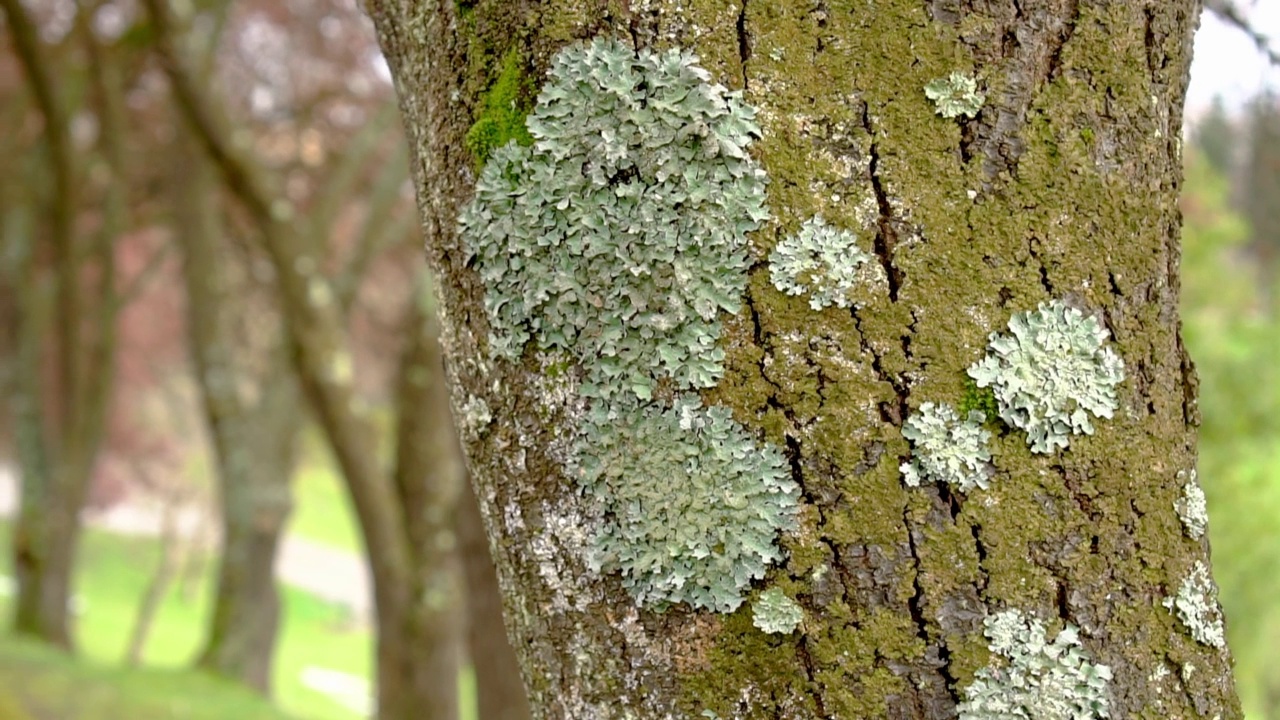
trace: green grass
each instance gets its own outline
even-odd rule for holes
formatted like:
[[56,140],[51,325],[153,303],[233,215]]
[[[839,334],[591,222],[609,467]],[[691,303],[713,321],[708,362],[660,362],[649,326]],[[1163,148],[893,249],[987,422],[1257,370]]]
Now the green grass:
[[[353,627],[345,611],[298,590],[284,589],[282,630],[273,679],[277,702],[288,712],[312,720],[354,720],[359,717],[325,696],[302,685],[301,674],[305,667],[316,666],[369,678],[371,667],[371,639],[368,629]],[[88,530],[82,543],[75,587],[87,604],[74,629],[82,658],[103,665],[121,664],[141,594],[158,559],[158,544],[152,539],[125,537]],[[188,667],[200,648],[208,613],[211,587],[206,573],[195,593],[185,600],[175,587],[167,594],[150,634],[142,662],[149,668],[180,669]],[[8,523],[0,525],[0,551],[8,556]],[[0,599],[0,618],[9,616],[10,599]],[[149,715],[121,715],[124,719]]]
[[189,671],[129,670],[78,660],[41,644],[9,638],[0,641],[0,717],[10,720],[224,720],[292,720],[289,716],[247,690],[202,674]]
[[295,474],[294,481],[295,508],[289,522],[288,532],[292,535],[339,549],[361,552],[363,546],[347,493],[342,481],[324,455],[310,452]]

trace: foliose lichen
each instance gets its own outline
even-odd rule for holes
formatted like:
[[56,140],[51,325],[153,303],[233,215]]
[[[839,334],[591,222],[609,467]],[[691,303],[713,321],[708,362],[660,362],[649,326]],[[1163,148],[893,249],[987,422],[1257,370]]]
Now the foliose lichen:
[[1091,662],[1082,649],[1077,629],[1069,624],[1049,643],[1043,623],[1016,610],[1007,610],[986,618],[984,622],[990,650],[999,657],[999,664],[982,668],[965,691],[965,701],[958,706],[960,720],[1096,720],[1110,717],[1107,687],[1113,675],[1108,666]]
[[1011,426],[1025,430],[1032,452],[1048,454],[1059,448],[1067,448],[1072,433],[1093,434],[1091,415],[1110,419],[1118,406],[1116,387],[1125,377],[1123,362],[1105,343],[1110,334],[1092,318],[1060,301],[1040,303],[1038,310],[1014,314],[1008,325],[1009,334],[994,333],[990,334],[988,355],[967,370],[979,387],[990,387],[994,391],[1001,419]]
[[748,265],[746,234],[766,220],[764,172],[746,151],[759,132],[753,108],[710,77],[689,51],[635,51],[614,39],[598,39],[560,51],[526,124],[533,146],[510,143],[494,151],[477,180],[475,199],[459,214],[460,233],[485,284],[485,307],[491,325],[490,352],[496,356],[517,359],[530,339],[543,349],[563,349],[585,367],[584,394],[607,398],[622,393],[651,398],[659,378],[668,377],[680,388],[709,388],[722,375],[724,352],[715,345],[721,331],[719,313],[739,311]]
[[798,628],[804,617],[802,608],[779,588],[771,587],[762,592],[752,604],[753,625],[764,632],[774,634],[789,634]]
[[1216,599],[1216,591],[1210,578],[1208,568],[1198,560],[1182,583],[1176,596],[1165,599],[1163,603],[1165,607],[1175,611],[1179,618],[1187,628],[1193,639],[1203,644],[1218,648],[1225,647],[1225,631],[1223,618]]
[[778,290],[794,296],[809,293],[809,305],[816,310],[832,306],[843,308],[857,305],[855,294],[859,288],[871,285],[882,268],[870,256],[856,245],[856,237],[852,232],[830,226],[819,215],[804,222],[798,232],[788,235],[777,245],[769,257],[771,281]]
[[1178,478],[1186,478],[1182,495],[1175,501],[1174,505],[1182,523],[1185,531],[1190,538],[1199,540],[1204,534],[1207,526],[1208,516],[1206,498],[1204,493],[1197,481],[1197,471],[1193,469],[1188,473],[1182,470],[1178,474]]
[[794,525],[799,493],[780,452],[751,438],[724,407],[703,408],[697,396],[678,396],[670,409],[625,398],[610,404],[594,402],[584,422],[575,466],[570,468],[584,494],[601,504],[606,526],[593,540],[588,559],[594,569],[620,572],[623,584],[639,604],[661,605],[681,602],[723,613],[738,608],[751,581],[763,577],[766,567],[783,556],[775,542],[776,534]]
[[948,119],[961,116],[976,117],[985,102],[985,96],[978,92],[976,78],[959,71],[954,71],[947,77],[935,79],[925,85],[924,90],[927,97],[934,102],[937,114]]
[[908,417],[902,429],[902,435],[912,443],[913,457],[900,465],[905,484],[912,487],[935,481],[946,482],[966,492],[978,488],[987,488],[992,474],[991,455],[987,446],[992,434],[981,426],[986,418],[980,411],[971,411],[963,419],[950,404],[926,402],[921,405],[918,411]]

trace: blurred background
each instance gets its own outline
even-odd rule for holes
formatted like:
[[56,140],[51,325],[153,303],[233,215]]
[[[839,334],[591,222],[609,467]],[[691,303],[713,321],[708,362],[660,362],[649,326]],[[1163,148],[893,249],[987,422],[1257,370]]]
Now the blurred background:
[[[356,0],[182,0],[167,27],[152,23],[144,0],[0,0],[0,385],[10,412],[0,413],[0,556],[0,617],[15,619],[22,636],[0,632],[0,717],[30,720],[140,718],[352,720],[370,715],[374,616],[359,527],[326,435],[310,419],[292,371],[274,287],[282,269],[310,277],[311,302],[332,309],[343,325],[333,371],[356,382],[349,410],[377,432],[379,463],[390,464],[404,413],[395,400],[424,368],[409,361],[428,303],[405,146],[386,67]],[[1197,41],[1185,132],[1183,322],[1200,378],[1201,438],[1199,476],[1208,497],[1214,558],[1242,695],[1253,720],[1280,715],[1280,478],[1280,120],[1280,71],[1265,36],[1280,37],[1280,2],[1243,2],[1206,13]],[[201,101],[217,112],[220,134],[243,153],[249,186],[270,188],[268,220],[252,211],[245,189],[215,172],[202,143],[185,128],[162,58],[185,57]],[[478,717],[474,660],[482,663],[480,627],[503,642],[491,616],[462,644],[457,680],[464,719]],[[460,528],[470,607],[495,606],[483,579],[484,545]],[[262,236],[283,229],[301,245],[288,262],[263,250]],[[39,592],[22,595],[17,579],[22,573]]]

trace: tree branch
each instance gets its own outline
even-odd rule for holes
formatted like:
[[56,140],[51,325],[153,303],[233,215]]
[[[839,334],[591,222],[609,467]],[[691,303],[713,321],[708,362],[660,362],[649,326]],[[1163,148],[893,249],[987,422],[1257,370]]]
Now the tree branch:
[[1235,27],[1244,33],[1251,39],[1258,49],[1269,61],[1273,66],[1280,67],[1280,52],[1270,46],[1270,38],[1256,30],[1232,0],[1205,0],[1205,7],[1213,12],[1227,23]]

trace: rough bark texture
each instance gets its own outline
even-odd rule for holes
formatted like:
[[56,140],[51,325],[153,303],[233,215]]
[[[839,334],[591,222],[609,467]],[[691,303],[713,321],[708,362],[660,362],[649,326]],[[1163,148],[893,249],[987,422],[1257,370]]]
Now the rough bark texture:
[[457,529],[460,560],[466,585],[467,647],[476,680],[477,709],[480,717],[486,720],[526,720],[530,714],[519,666],[509,641],[503,616],[502,597],[477,500],[470,488],[463,488],[457,510]]
[[[869,718],[952,718],[968,684],[990,660],[982,618],[1009,607],[1078,626],[1088,654],[1112,668],[1111,718],[1240,717],[1227,652],[1196,643],[1162,604],[1209,548],[1184,536],[1174,509],[1183,471],[1195,467],[1195,378],[1178,334],[1179,131],[1198,3],[1193,0],[887,0],[798,3],[791,0],[545,0],[374,0],[370,5],[405,112],[430,260],[439,276],[455,412],[482,398],[499,421],[464,432],[469,467],[494,544],[512,640],[523,665],[535,718]],[[727,374],[704,398],[732,408],[736,419],[786,451],[805,500],[799,529],[782,537],[789,559],[766,580],[798,598],[807,615],[802,633],[766,636],[752,626],[749,605],[727,616],[675,607],[662,614],[636,608],[615,577],[594,577],[583,564],[583,541],[593,530],[562,464],[573,411],[562,389],[530,357],[516,365],[488,359],[482,286],[455,231],[457,211],[471,197],[476,166],[463,141],[502,57],[515,48],[538,86],[554,53],[567,43],[603,32],[647,46],[693,48],[718,82],[740,89],[759,108],[764,137],[751,148],[770,175],[769,202],[775,221],[752,238],[756,256],[745,310],[726,322]],[[990,332],[1003,330],[1010,315],[1061,297],[1097,313],[1127,366],[1117,416],[1054,455],[1031,455],[1021,434],[1007,433],[992,443],[999,473],[981,495],[903,486],[898,466],[910,451],[900,432],[905,415],[925,401],[961,402],[966,368],[982,356]],[[857,310],[817,310],[772,288],[763,259],[782,234],[816,213],[862,233],[889,277],[886,295]],[[935,78],[972,67],[985,84],[987,103],[975,121],[939,119],[921,89]]]

